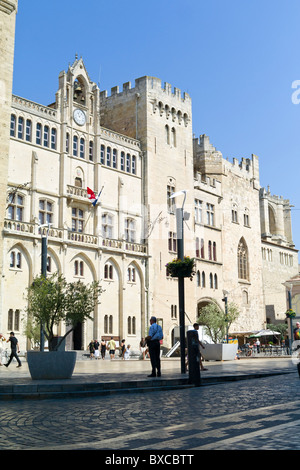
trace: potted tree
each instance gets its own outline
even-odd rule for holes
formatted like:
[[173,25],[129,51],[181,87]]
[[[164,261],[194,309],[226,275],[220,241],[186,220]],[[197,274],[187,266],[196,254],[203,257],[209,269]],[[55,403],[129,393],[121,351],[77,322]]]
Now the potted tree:
[[231,360],[235,358],[237,350],[237,344],[223,342],[230,325],[239,317],[239,312],[237,306],[233,303],[229,303],[227,315],[214,303],[210,303],[199,310],[199,314],[198,323],[203,326],[205,334],[211,338],[213,344],[206,344],[205,349],[201,349],[201,353],[206,360]]
[[[89,319],[93,320],[92,314],[96,306],[99,302],[99,297],[102,291],[97,281],[89,285],[81,282],[67,283],[65,279],[62,275],[55,274],[49,277],[39,276],[35,278],[32,284],[28,289],[28,293],[27,297],[28,303],[27,311],[28,317],[28,321],[33,325],[41,325],[43,333],[48,342],[49,351],[27,351],[27,358],[28,365],[32,379],[71,378],[76,362],[76,351],[65,351],[59,350],[62,343],[65,339],[75,328],[78,323],[83,322]],[[63,336],[62,335],[57,342],[56,327],[62,323],[66,324],[66,330]]]

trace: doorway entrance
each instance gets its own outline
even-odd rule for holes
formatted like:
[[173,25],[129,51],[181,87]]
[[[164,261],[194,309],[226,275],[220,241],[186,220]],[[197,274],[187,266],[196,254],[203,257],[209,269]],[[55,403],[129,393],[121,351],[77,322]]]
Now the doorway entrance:
[[77,324],[73,332],[73,349],[76,350],[82,350],[83,345],[82,341],[83,333],[83,322],[82,324],[81,322]]

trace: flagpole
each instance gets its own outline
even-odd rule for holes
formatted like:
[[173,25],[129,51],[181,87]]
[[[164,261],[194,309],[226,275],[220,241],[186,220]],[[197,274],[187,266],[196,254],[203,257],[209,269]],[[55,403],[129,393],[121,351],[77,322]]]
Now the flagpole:
[[84,232],[86,226],[89,219],[91,215],[91,211],[85,223],[82,231]]
[[[96,204],[94,204],[96,205],[92,204],[94,208],[95,208],[99,199],[101,194],[104,187],[103,185],[96,199]],[[91,210],[90,213],[85,223],[83,229],[83,233],[85,229],[91,215]]]

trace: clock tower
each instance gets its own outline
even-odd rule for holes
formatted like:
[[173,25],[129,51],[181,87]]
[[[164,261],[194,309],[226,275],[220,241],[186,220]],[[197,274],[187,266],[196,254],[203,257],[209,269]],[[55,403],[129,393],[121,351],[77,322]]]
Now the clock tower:
[[[98,86],[90,79],[84,64],[83,59],[76,56],[73,64],[69,66],[68,71],[62,71],[59,76],[59,88],[56,94],[56,100],[55,107],[58,112],[58,119],[60,123],[60,129],[61,143],[60,152],[61,156],[60,163],[60,194],[64,194],[64,189],[70,183],[67,170],[68,160],[70,155],[81,157],[83,154],[88,153],[87,159],[94,162],[95,166],[93,188],[100,188],[100,171],[99,164],[97,164],[95,156],[100,154],[100,94]],[[68,205],[66,198],[60,208],[59,223],[63,226]],[[95,225],[98,219],[95,216]]]
[[56,108],[60,109],[61,117],[61,121],[65,122],[75,130],[81,132],[95,133],[99,132],[99,101],[99,89],[97,85],[90,80],[82,58],[78,59],[76,55],[74,63],[68,68],[67,72],[64,71],[59,74],[59,90],[56,99]]

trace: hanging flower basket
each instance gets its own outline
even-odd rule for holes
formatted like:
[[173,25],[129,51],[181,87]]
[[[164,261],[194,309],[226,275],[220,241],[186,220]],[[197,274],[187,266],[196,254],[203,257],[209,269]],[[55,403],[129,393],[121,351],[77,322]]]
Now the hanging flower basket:
[[293,318],[297,315],[296,314],[292,309],[288,309],[286,312],[286,317],[289,318]]
[[187,256],[185,256],[183,260],[179,259],[175,259],[171,262],[167,263],[166,267],[167,267],[168,274],[172,277],[189,277],[191,281],[195,273],[195,259]]

